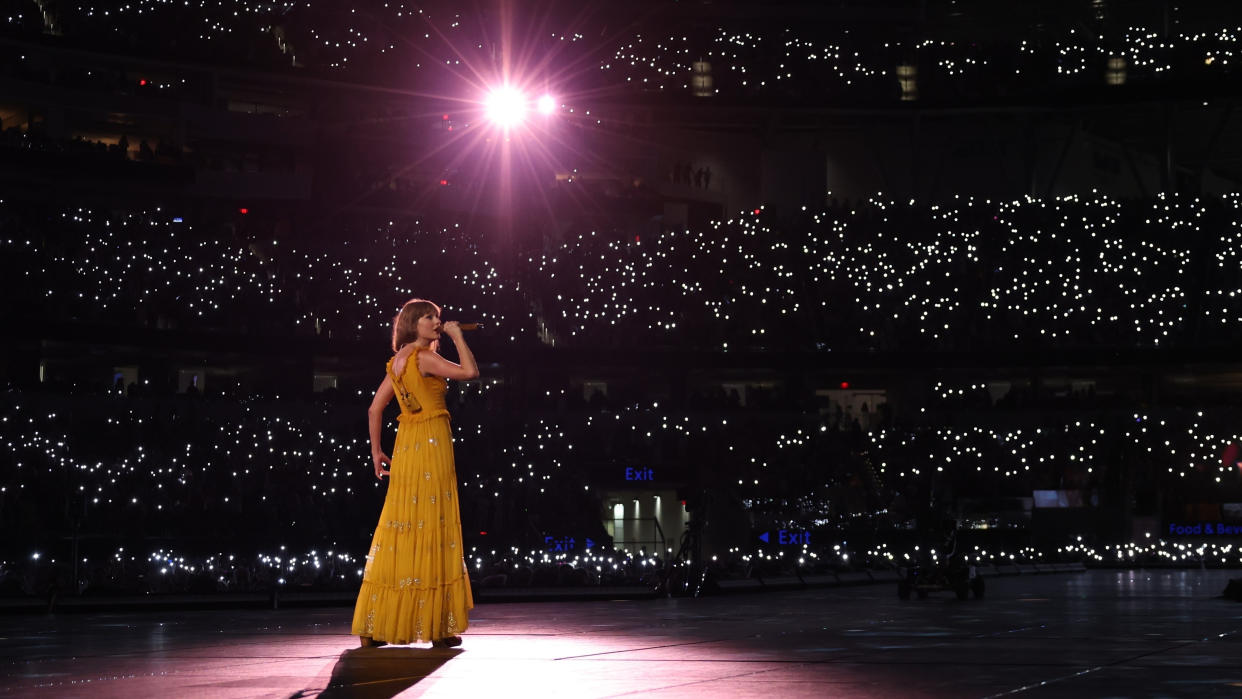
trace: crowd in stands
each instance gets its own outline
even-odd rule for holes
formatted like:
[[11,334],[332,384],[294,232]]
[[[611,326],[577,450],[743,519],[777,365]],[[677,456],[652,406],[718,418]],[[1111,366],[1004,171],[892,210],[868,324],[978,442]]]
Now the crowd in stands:
[[[1213,31],[1181,31],[1168,36],[1147,27],[1131,26],[1117,32],[1040,28],[1026,36],[899,39],[849,27],[826,31],[812,26],[790,27],[750,23],[746,26],[719,26],[707,31],[641,32],[626,40],[605,63],[604,68],[626,84],[649,92],[688,93],[692,87],[696,62],[709,64],[713,95],[723,99],[755,97],[798,101],[862,101],[1005,99],[1090,86],[1098,96],[1102,84],[1140,84],[1174,78],[1211,82],[1232,71],[1240,39],[1235,28],[1223,26]],[[902,67],[914,68],[910,73],[898,74]]]
[[768,338],[779,332],[779,346],[831,350],[905,350],[1103,346],[1156,347],[1225,342],[1236,336],[1238,269],[1233,263],[1235,201],[1168,198],[1129,203],[1074,197],[1047,201],[1031,199],[1003,202],[957,199],[933,205],[874,201],[794,217],[746,215],[698,231],[672,230],[634,242],[589,232],[530,262],[559,283],[542,289],[541,305],[557,337],[572,345],[580,337],[617,342],[691,344],[728,350],[773,346]]
[[119,161],[131,160],[148,163],[159,162],[169,164],[182,162],[184,155],[181,149],[166,142],[159,142],[153,147],[146,139],[140,139],[132,148],[128,137],[123,135],[114,142],[90,139],[79,136],[61,139],[50,138],[40,129],[25,129],[15,126],[0,131],[0,150],[5,148],[21,151],[36,151],[42,153],[56,153],[91,156],[98,160]]
[[210,96],[210,73],[206,70],[176,69],[160,63],[157,68],[126,67],[101,61],[85,61],[76,54],[64,56],[29,46],[0,43],[0,78],[71,90],[80,94],[132,97],[148,100],[152,98],[161,100],[174,99],[184,103],[208,103]]
[[396,301],[433,291],[452,314],[490,324],[491,337],[561,348],[670,347],[701,350],[900,351],[1075,348],[1171,348],[1225,346],[1237,341],[1242,314],[1242,273],[1237,264],[1242,213],[1238,198],[1163,197],[1125,203],[1103,197],[985,201],[965,198],[934,204],[874,201],[791,215],[747,214],[699,230],[669,229],[646,235],[600,230],[571,231],[559,242],[534,242],[506,251],[488,245],[486,232],[416,220],[357,225],[328,235],[268,237],[225,231],[167,210],[127,211],[0,204],[0,250],[5,272],[3,285],[16,313],[30,319],[61,318],[129,327],[218,329],[355,339],[382,337]]
[[[811,301],[875,304],[874,313],[906,312],[891,328],[938,335],[944,328],[917,324],[936,303],[918,305],[933,282],[949,310],[963,299],[943,270],[976,267],[967,280],[987,279],[983,260],[1010,259],[1008,312],[1033,319],[1009,324],[989,341],[1019,347],[1042,339],[1120,347],[1164,340],[1166,318],[1187,318],[1186,301],[1210,318],[1207,334],[1172,337],[1187,343],[1227,341],[1235,325],[1232,202],[1081,203],[1070,200],[982,206],[965,220],[947,210],[879,205],[847,214],[810,216],[802,223],[839,234],[824,239],[842,245],[819,258],[837,274],[859,273],[848,289],[807,295],[822,280],[798,281],[795,275],[829,273],[783,257],[797,239],[763,225],[763,214],[701,233],[673,232],[635,242],[585,234],[540,259],[540,266],[560,265],[559,257],[580,263],[531,270],[515,283],[490,266],[474,238],[452,227],[368,243],[353,239],[312,254],[279,244],[199,235],[167,212],[123,213],[80,209],[34,218],[32,210],[6,206],[5,239],[10,317],[39,321],[195,330],[208,327],[252,334],[339,332],[345,337],[383,338],[387,330],[381,298],[403,298],[421,292],[406,280],[415,278],[458,302],[451,311],[494,322],[517,343],[540,343],[535,309],[603,307],[602,313],[577,315],[582,339],[560,344],[598,349],[614,343],[669,344],[670,329],[636,325],[671,306],[685,317],[698,306],[714,312],[720,332],[746,318],[734,347],[763,347],[744,335],[768,327],[786,343],[798,335],[770,322]],[[504,395],[481,386],[476,397],[491,415],[550,410],[558,419],[504,427],[479,418],[471,430],[469,408],[458,418],[464,458],[479,468],[463,485],[480,490],[469,517],[499,531],[526,530],[534,523],[510,519],[525,502],[511,498],[515,477],[538,503],[576,501],[578,466],[606,472],[612,462],[683,465],[697,455],[746,489],[734,496],[758,516],[793,522],[889,508],[908,518],[922,499],[909,485],[949,470],[977,484],[1001,483],[996,492],[1027,493],[1033,488],[1091,488],[1105,482],[1135,437],[1133,403],[1123,397],[1086,395],[1061,399],[1014,390],[995,401],[977,388],[930,407],[940,422],[901,426],[869,418],[865,439],[858,415],[822,414],[807,395],[748,395],[749,417],[730,415],[742,408],[725,395],[700,394],[641,411],[622,388],[589,398],[565,386],[497,405]],[[219,459],[220,434],[238,435],[238,447],[274,440],[293,455],[256,474],[257,483],[217,481],[209,488],[200,474],[180,500],[160,501],[165,483],[132,477],[135,464],[119,455],[72,507],[30,510],[57,517],[46,530],[64,532],[69,510],[91,512],[89,531],[136,532],[181,541],[199,513],[258,508],[214,527],[223,533],[231,522],[304,521],[313,541],[364,526],[349,477],[358,473],[361,428],[352,412],[296,426],[283,403],[244,409],[244,397],[210,389],[206,398],[231,421],[191,420],[192,433],[134,434],[120,441],[103,429],[97,439],[134,457],[193,460],[198,469]],[[1213,462],[1222,446],[1237,441],[1227,413],[1209,411],[1211,423],[1178,414],[1169,445],[1158,439],[1124,461],[1175,485],[1229,483],[1232,471]],[[52,479],[5,509],[24,531],[25,505],[63,494],[60,466],[99,449],[84,440],[92,420],[76,415],[68,427],[37,429],[10,419],[10,444],[74,446],[43,458]],[[1061,339],[1066,315],[1049,303],[1069,303],[1094,286],[1105,289],[1078,328],[1113,320],[1114,333]],[[732,258],[744,284],[726,302],[702,303],[722,281],[712,270]],[[1101,265],[1079,290],[1066,280],[1050,286],[1042,271],[1080,271],[1079,259]],[[938,243],[965,225],[995,226],[958,243],[956,264],[931,264],[954,246]],[[154,409],[138,419],[150,429],[199,405]],[[283,481],[273,468],[296,480],[311,463],[334,463],[319,482]],[[503,459],[535,452],[546,460],[522,473]],[[79,411],[87,389],[47,385]],[[951,229],[903,240],[912,220]],[[278,508],[263,505],[267,492],[289,494]],[[340,406],[366,399],[352,389],[337,397]],[[1179,303],[1143,305],[1173,290]],[[558,280],[555,293],[535,285],[538,277]],[[868,276],[859,258],[872,260],[881,276]],[[918,347],[971,348],[971,344],[920,343]],[[572,516],[583,522],[595,515],[588,504]],[[1023,240],[1014,234],[1019,219],[1033,232]],[[98,419],[116,420],[117,409],[102,407]],[[316,448],[299,453],[307,435],[316,435]],[[55,400],[45,414],[72,414]],[[815,341],[849,349],[831,334]],[[597,462],[582,445],[611,456]],[[800,493],[797,510],[790,511],[790,492]],[[438,233],[440,249],[424,243]],[[834,465],[825,483],[822,463]],[[150,399],[132,385],[133,398]]]
[[[0,130],[0,152],[12,159],[14,163],[21,162],[33,168],[58,166],[80,174],[89,172],[101,177],[143,175],[154,177],[171,169],[178,171],[184,177],[190,177],[189,167],[199,171],[293,173],[292,156],[275,149],[209,144],[195,148],[184,148],[168,138],[152,139],[137,137],[131,140],[127,134],[105,138],[94,138],[77,134],[62,138],[48,136],[41,123],[32,128],[16,125]],[[150,170],[136,169],[137,165],[160,166]],[[129,162],[136,165],[116,165]]]
[[[559,7],[541,22],[529,17],[508,31],[524,43],[513,55],[548,54],[565,92],[608,85],[647,91],[690,94],[696,61],[711,64],[711,94],[726,98],[760,97],[801,101],[898,101],[903,94],[897,66],[915,65],[918,99],[1004,98],[1088,86],[1173,80],[1215,83],[1233,72],[1237,60],[1240,33],[1226,22],[1181,21],[1168,30],[1114,19],[1088,26],[1073,21],[1033,23],[1027,31],[964,40],[950,29],[895,35],[890,27],[817,22],[730,20],[673,25],[657,11],[643,18],[625,17],[618,32],[616,13]],[[506,34],[497,17],[451,3],[267,3],[244,0],[191,4],[145,0],[99,5],[18,0],[2,28],[8,33],[34,41],[48,34],[69,45],[115,53],[208,62],[216,65],[298,70],[371,83],[461,84],[495,71],[498,38]]]
[[[1020,406],[1007,395],[994,403],[982,393],[930,398],[919,419],[895,419],[885,408],[869,430],[849,411],[794,394],[763,404],[702,406],[693,399],[670,404],[565,398],[567,391],[549,387],[543,402],[497,385],[455,384],[451,396],[461,507],[480,582],[524,561],[529,572],[491,579],[490,586],[534,584],[565,564],[583,569],[589,556],[611,556],[620,567],[602,577],[589,571],[553,575],[561,584],[635,582],[670,558],[672,551],[612,552],[602,527],[599,491],[615,486],[624,466],[652,467],[665,481],[703,484],[709,513],[744,517],[752,528],[793,527],[816,530],[815,544],[799,552],[815,565],[851,566],[881,565],[907,553],[885,535],[911,528],[931,500],[981,503],[984,514],[1001,498],[1027,498],[1036,489],[1088,493],[1094,506],[1115,507],[1138,491],[1158,491],[1169,503],[1211,501],[1238,490],[1242,473],[1221,458],[1222,448],[1242,443],[1237,406],[1171,406],[1143,412],[1084,396],[1073,409],[1027,395]],[[0,492],[0,519],[6,531],[23,533],[7,540],[3,556],[12,571],[26,571],[37,554],[62,557],[71,541],[84,558],[83,581],[116,591],[140,582],[126,577],[145,573],[147,590],[184,589],[171,581],[184,578],[215,589],[257,589],[280,579],[349,586],[385,491],[370,472],[363,415],[367,394],[335,403],[104,391],[92,394],[49,385],[40,390],[8,390],[0,411],[0,448],[4,453]],[[220,575],[154,576],[146,557],[151,550],[176,550],[200,567],[211,561]],[[545,533],[596,538],[598,550],[534,555]],[[288,572],[256,555],[284,551],[327,551],[328,578],[309,557]],[[1085,542],[1096,547],[1109,540],[1090,530]],[[688,507],[704,507],[703,495],[690,493]],[[736,564],[755,551],[739,544]],[[847,539],[846,559],[833,558]],[[889,544],[884,557],[871,548]],[[510,555],[513,545],[530,554]]]

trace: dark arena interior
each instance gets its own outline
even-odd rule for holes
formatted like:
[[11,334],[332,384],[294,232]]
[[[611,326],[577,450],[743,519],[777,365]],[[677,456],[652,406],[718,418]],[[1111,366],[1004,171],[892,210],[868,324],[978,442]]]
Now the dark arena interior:
[[751,0],[2,0],[0,16],[0,638],[0,696],[168,697],[1222,697],[1242,694],[1242,3],[1201,0]]

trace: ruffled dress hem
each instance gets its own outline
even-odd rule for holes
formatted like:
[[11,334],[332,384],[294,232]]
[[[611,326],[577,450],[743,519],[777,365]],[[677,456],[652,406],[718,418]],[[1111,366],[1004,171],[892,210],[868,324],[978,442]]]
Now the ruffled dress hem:
[[[433,588],[397,587],[364,581],[360,591],[351,633],[396,645],[423,642],[431,642],[462,633],[468,628],[468,611],[474,607],[469,584],[452,583]],[[384,614],[378,616],[375,610],[384,610]]]

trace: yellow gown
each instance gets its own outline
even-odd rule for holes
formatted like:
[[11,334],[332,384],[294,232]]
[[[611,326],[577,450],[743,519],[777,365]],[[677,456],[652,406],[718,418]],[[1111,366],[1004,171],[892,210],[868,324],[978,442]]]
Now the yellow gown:
[[416,367],[419,348],[408,356],[400,376],[394,374],[391,359],[385,367],[401,407],[398,431],[393,449],[387,494],[369,551],[352,624],[352,634],[394,644],[433,641],[464,632],[468,626],[468,612],[474,605],[463,549],[450,421],[444,398],[448,383],[441,377],[423,377]]

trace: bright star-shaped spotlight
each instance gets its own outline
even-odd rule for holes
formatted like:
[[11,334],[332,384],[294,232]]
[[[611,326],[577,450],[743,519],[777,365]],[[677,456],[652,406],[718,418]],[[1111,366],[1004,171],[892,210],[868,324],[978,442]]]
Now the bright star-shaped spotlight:
[[492,121],[505,129],[519,124],[524,117],[527,107],[526,98],[516,89],[506,86],[492,91],[485,100],[486,115]]

